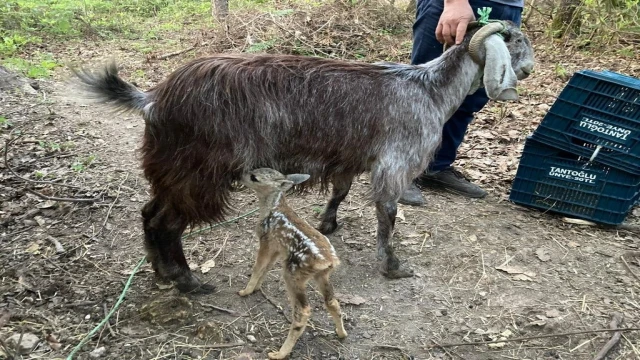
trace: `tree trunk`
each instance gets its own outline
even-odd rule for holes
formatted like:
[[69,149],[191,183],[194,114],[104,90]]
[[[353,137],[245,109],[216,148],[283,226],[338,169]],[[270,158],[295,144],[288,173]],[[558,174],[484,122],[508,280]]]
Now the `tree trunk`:
[[228,14],[229,9],[229,5],[228,0],[211,0],[212,16],[218,19],[218,20],[222,20],[226,18]]
[[579,34],[581,26],[581,18],[580,9],[583,0],[560,0],[560,4],[553,19],[552,26],[552,33],[555,38],[561,38],[565,36],[574,36]]

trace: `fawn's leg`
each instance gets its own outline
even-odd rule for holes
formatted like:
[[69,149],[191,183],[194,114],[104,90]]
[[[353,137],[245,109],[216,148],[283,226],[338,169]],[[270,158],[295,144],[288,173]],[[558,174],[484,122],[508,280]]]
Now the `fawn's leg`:
[[326,270],[316,275],[315,280],[324,298],[326,307],[332,318],[335,325],[337,336],[340,338],[344,338],[348,335],[344,328],[339,301],[334,296],[334,290],[329,278],[331,274],[331,270]]
[[272,352],[267,355],[271,359],[284,359],[290,354],[297,341],[304,331],[311,313],[311,309],[305,291],[306,283],[309,277],[299,274],[292,274],[285,269],[284,274],[284,278],[287,289],[292,305],[293,318],[288,335],[285,341],[278,352]]
[[241,296],[245,296],[253,293],[255,289],[259,289],[266,275],[266,274],[277,258],[278,253],[277,248],[271,245],[268,239],[261,239],[259,248],[255,263],[254,264],[251,277],[248,283],[244,289],[237,293]]

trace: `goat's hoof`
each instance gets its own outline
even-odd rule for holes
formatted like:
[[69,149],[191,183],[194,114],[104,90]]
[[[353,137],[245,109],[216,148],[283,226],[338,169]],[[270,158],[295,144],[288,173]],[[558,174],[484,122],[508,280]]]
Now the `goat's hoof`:
[[200,294],[198,295],[208,294],[212,293],[217,288],[213,285],[203,283],[197,278],[194,275],[191,274],[183,276],[173,280],[176,282],[176,287],[181,293]]
[[341,224],[339,224],[335,221],[331,222],[325,222],[323,221],[320,225],[317,230],[321,232],[324,235],[329,235],[333,233],[341,227]]
[[269,359],[284,359],[289,355],[284,353],[278,352],[269,352],[268,355]]
[[238,296],[239,295],[243,297],[249,295],[253,293],[253,291],[251,290],[243,289],[245,290],[241,290],[238,292]]
[[396,279],[413,277],[415,272],[411,269],[406,269],[398,268],[400,269],[395,269],[383,271],[383,275],[389,279]]
[[348,336],[347,332],[343,329],[342,330],[336,329],[336,333],[338,338],[340,339],[344,339]]

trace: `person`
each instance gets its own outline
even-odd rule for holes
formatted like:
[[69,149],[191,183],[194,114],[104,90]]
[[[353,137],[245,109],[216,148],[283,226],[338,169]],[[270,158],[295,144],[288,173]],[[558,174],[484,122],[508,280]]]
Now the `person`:
[[[411,60],[412,64],[423,64],[443,54],[443,45],[461,44],[469,22],[475,21],[479,8],[490,7],[489,19],[510,20],[521,26],[521,16],[525,0],[417,0],[417,7],[416,19],[413,26],[413,46]],[[442,189],[471,198],[482,198],[488,195],[486,191],[466,178],[460,171],[453,167],[458,148],[462,142],[468,126],[472,121],[475,113],[481,110],[489,101],[486,92],[482,88],[473,94],[469,95],[443,128],[441,144],[428,168],[424,170],[399,199],[402,204],[418,206],[424,204],[424,199],[420,190],[427,188]]]

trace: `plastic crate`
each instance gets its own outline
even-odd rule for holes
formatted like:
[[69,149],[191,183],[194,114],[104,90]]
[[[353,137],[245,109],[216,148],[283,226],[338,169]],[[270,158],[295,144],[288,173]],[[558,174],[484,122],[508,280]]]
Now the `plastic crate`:
[[636,174],[640,174],[640,80],[635,78],[607,71],[599,72],[584,70],[575,73],[552,106],[534,133],[533,138],[568,151],[578,150],[582,156],[590,156],[599,144],[601,148],[597,160],[613,167],[619,167]]
[[617,225],[623,222],[629,211],[640,198],[640,176],[598,163],[590,163],[579,156],[547,145],[529,137],[526,142],[510,194],[509,199],[514,203],[609,225]]

